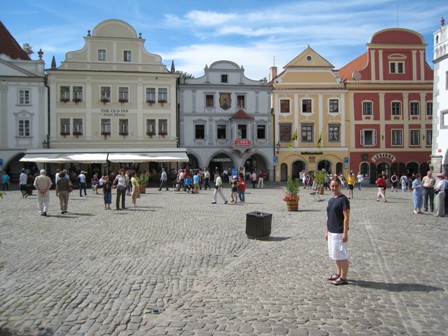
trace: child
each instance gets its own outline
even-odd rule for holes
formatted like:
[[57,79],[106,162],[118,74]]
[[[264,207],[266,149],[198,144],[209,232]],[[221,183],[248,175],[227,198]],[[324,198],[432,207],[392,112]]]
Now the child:
[[240,174],[240,177],[238,185],[238,194],[240,201],[241,202],[245,203],[245,192],[246,188],[244,176],[243,174]]
[[110,181],[108,176],[104,176],[101,178],[105,181],[102,185],[102,186],[104,201],[105,210],[111,210],[110,206],[112,201],[112,193],[113,183]]
[[234,202],[237,203],[238,198],[237,194],[238,188],[238,181],[237,176],[233,176],[230,181],[231,185],[231,197],[232,201],[230,202]]
[[191,187],[191,181],[189,177],[190,176],[186,176],[184,179],[184,191],[188,191],[186,192],[190,193]]

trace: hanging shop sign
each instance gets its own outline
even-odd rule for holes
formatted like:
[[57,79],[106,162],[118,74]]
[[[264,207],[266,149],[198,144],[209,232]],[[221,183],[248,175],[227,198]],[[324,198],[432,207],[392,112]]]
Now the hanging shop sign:
[[236,145],[234,146],[250,146],[251,144],[250,140],[246,140],[238,139],[239,140],[235,140],[234,144]]
[[396,157],[393,155],[389,153],[379,153],[375,155],[371,158],[372,162],[374,162],[379,159],[384,158],[391,160],[392,162],[396,161]]

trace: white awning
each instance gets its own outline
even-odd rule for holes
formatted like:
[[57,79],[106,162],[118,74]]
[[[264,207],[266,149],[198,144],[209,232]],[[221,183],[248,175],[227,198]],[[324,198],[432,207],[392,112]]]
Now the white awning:
[[22,162],[38,162],[57,163],[61,163],[70,162],[65,156],[60,154],[54,153],[49,153],[43,154],[27,154],[22,158],[19,160]]
[[85,153],[83,154],[65,154],[62,156],[66,157],[69,162],[93,163],[106,163],[107,161],[107,153]]
[[115,154],[110,153],[108,159],[111,162],[132,162],[136,163],[141,162],[188,162],[189,158],[185,152],[168,153],[160,153],[155,152],[151,153],[113,153]]

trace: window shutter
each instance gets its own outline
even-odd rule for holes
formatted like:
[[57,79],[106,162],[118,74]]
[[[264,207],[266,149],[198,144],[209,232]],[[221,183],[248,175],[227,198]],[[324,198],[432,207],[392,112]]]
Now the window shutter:
[[364,136],[363,138],[364,132],[362,129],[360,132],[360,144],[361,146],[364,145],[364,138],[363,140]]
[[373,130],[373,145],[375,145],[376,147],[377,143],[377,131],[375,130]]

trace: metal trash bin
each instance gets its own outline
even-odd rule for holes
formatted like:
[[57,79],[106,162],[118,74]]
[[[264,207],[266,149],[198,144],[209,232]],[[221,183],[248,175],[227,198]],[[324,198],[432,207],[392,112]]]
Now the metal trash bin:
[[271,232],[272,214],[258,211],[254,211],[246,214],[246,234],[249,239],[266,239],[270,236]]

